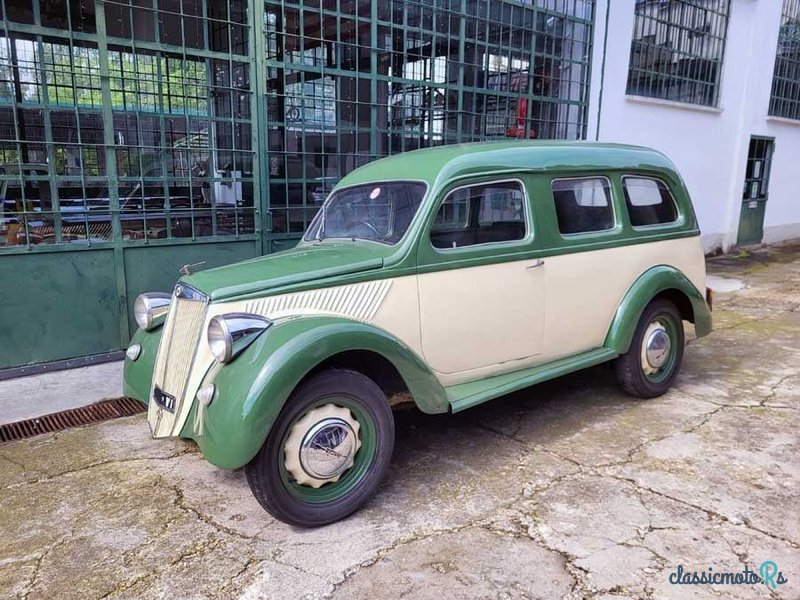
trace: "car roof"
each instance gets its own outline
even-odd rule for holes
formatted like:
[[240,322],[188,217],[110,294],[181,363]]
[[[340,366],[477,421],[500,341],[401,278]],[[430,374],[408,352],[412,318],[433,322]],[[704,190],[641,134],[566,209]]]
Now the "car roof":
[[516,140],[512,141],[484,142],[446,145],[405,152],[377,160],[355,170],[343,178],[337,187],[385,180],[421,180],[433,185],[437,180],[444,181],[465,176],[491,173],[535,171],[557,171],[561,173],[622,169],[654,171],[677,177],[673,163],[661,153],[649,148],[631,145],[578,141],[536,141]]

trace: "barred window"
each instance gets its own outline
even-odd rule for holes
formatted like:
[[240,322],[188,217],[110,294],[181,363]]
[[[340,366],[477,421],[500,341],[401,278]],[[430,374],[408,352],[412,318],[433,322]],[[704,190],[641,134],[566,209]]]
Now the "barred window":
[[731,0],[636,0],[627,90],[628,94],[657,98],[686,103],[710,106],[717,106]]
[[769,115],[800,120],[800,0],[784,0],[783,4],[771,93]]

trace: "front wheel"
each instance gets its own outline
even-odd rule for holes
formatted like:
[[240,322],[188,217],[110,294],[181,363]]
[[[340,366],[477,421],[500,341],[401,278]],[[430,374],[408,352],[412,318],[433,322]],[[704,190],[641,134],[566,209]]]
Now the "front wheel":
[[392,412],[384,393],[372,380],[354,370],[332,369],[313,376],[295,390],[278,418],[261,450],[245,469],[248,482],[254,495],[261,505],[275,517],[291,525],[310,527],[325,525],[344,518],[359,508],[372,494],[380,482],[390,461],[394,444],[394,424]]
[[660,299],[652,302],[645,308],[636,329],[628,352],[618,358],[615,365],[618,382],[624,390],[635,397],[650,398],[664,394],[672,384],[678,373],[682,362],[684,347],[684,333],[681,316],[674,304],[667,300]]

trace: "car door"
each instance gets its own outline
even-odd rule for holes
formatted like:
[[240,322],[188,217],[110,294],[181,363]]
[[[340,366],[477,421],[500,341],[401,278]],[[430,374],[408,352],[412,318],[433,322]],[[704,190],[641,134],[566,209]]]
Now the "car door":
[[549,308],[545,324],[543,360],[549,361],[601,347],[612,319],[623,295],[643,269],[641,248],[620,243],[624,237],[616,193],[609,177],[598,173],[588,173],[577,176],[539,175],[532,185],[543,201],[540,207],[543,221],[550,224],[540,237],[547,265],[546,302]]
[[426,360],[437,373],[454,377],[445,377],[446,384],[519,368],[540,353],[545,315],[543,262],[537,258],[532,209],[524,183],[519,179],[498,179],[460,183],[446,189],[439,197],[439,204],[429,218],[418,244],[418,281],[422,351]]

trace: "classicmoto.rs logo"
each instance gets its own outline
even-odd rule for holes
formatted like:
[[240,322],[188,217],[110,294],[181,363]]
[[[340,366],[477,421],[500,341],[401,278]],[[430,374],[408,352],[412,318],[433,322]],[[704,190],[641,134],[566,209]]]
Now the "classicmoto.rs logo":
[[683,565],[679,564],[676,570],[669,575],[669,583],[676,585],[746,585],[763,584],[773,590],[789,581],[779,569],[776,563],[770,560],[762,562],[757,571],[751,569],[746,564],[743,570],[734,572],[716,571],[711,567],[702,571],[685,571]]

